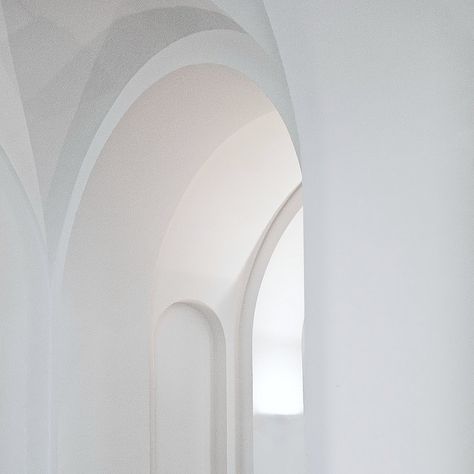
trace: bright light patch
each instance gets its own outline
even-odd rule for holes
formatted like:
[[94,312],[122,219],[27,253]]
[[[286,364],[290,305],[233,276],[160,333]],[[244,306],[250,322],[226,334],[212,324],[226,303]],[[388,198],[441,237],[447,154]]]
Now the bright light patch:
[[263,279],[256,306],[253,337],[253,404],[255,413],[276,414],[297,414],[303,412],[302,345],[302,332],[304,316],[304,270],[303,247],[303,214],[301,210],[291,222],[280,240],[271,258]]

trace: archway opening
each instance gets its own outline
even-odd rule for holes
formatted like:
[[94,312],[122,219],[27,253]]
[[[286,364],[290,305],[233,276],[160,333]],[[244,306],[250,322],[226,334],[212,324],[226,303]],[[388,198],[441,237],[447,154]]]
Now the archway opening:
[[[302,219],[300,214],[289,227],[288,236],[282,234],[301,206],[301,172],[292,139],[280,114],[263,92],[253,89],[253,93],[262,104],[255,114],[220,142],[194,175],[176,207],[161,244],[156,268],[154,312],[157,316],[177,301],[196,301],[209,307],[216,315],[222,325],[226,350],[226,387],[227,465],[230,471],[248,474],[254,472],[253,453],[255,447],[260,450],[257,457],[266,452],[253,444],[254,432],[252,388],[252,329],[256,299],[260,286],[260,280],[268,263],[261,255],[274,252],[273,239],[287,241],[286,247],[302,246]],[[240,75],[227,72],[227,79],[242,81],[242,94],[251,83]],[[151,449],[157,459],[163,450],[155,438]],[[231,107],[227,110],[220,108],[224,120],[235,113]],[[295,385],[302,399],[301,373]],[[155,427],[160,421],[157,406],[153,416]],[[150,377],[158,381],[161,375],[155,372]],[[301,439],[297,438],[294,443],[302,449]],[[216,82],[215,88],[223,86]]]
[[256,302],[254,319],[252,343],[253,403],[253,434],[254,474],[264,474],[270,472],[277,474],[300,474],[304,472],[303,382],[302,357],[302,336],[304,317],[304,260],[303,237],[303,212],[301,208],[287,226],[274,249],[264,273]]
[[[281,207],[301,184],[301,174],[293,142],[281,113],[257,84],[241,73],[223,66],[204,64],[182,68],[164,77],[143,93],[124,115],[105,144],[90,175],[76,215],[65,262],[62,309],[66,315],[56,333],[63,359],[58,362],[58,373],[64,381],[58,389],[64,409],[58,417],[59,430],[68,434],[59,440],[58,463],[60,469],[71,472],[110,468],[136,470],[135,459],[145,459],[143,452],[150,451],[150,463],[157,473],[164,470],[154,462],[167,454],[154,435],[175,437],[177,426],[163,424],[156,402],[168,365],[154,364],[156,354],[172,363],[174,350],[155,334],[160,316],[176,302],[192,301],[211,309],[222,326],[225,351],[225,411],[219,415],[227,429],[216,449],[230,471],[245,474],[252,473],[252,331],[241,327],[252,327],[253,313],[243,316],[243,305],[254,262],[262,241]],[[221,474],[214,455],[206,457],[200,472],[206,473],[209,462]],[[208,409],[202,404],[193,419],[209,417]],[[178,341],[187,324],[171,327]],[[194,358],[185,359],[186,352],[176,351],[178,359],[192,365]],[[195,328],[205,350],[209,352],[204,332]],[[180,453],[190,455],[182,438]],[[148,461],[142,461],[142,471],[149,470]],[[179,403],[179,397],[169,397],[170,403]],[[126,445],[129,449],[117,451],[115,446]],[[107,450],[94,450],[97,445],[107,446]],[[141,395],[150,387],[148,400]],[[85,459],[81,454],[87,451],[93,454]],[[100,420],[93,415],[101,412]]]

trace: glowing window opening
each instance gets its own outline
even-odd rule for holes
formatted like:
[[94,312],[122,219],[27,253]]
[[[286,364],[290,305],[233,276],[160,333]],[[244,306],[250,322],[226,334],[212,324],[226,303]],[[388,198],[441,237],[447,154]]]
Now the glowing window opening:
[[282,415],[294,415],[303,413],[302,337],[304,314],[304,264],[303,241],[303,212],[301,209],[292,220],[283,234],[274,251],[265,272],[257,299],[253,332],[253,403],[254,413]]

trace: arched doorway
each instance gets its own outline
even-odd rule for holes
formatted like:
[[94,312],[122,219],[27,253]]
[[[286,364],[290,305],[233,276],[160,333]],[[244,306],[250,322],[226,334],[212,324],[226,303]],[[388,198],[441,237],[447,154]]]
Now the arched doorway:
[[[227,383],[228,471],[243,474],[253,471],[252,456],[252,334],[253,308],[250,315],[244,314],[252,291],[258,294],[257,274],[265,270],[267,264],[255,263],[270,256],[274,248],[265,244],[279,238],[296,211],[301,208],[301,174],[292,141],[281,117],[270,103],[269,110],[243,125],[219,145],[194,176],[175,211],[161,246],[156,268],[155,297],[155,314],[160,314],[174,301],[190,299],[203,302],[214,311],[222,324],[227,343]],[[250,331],[245,330],[250,321]]]
[[[292,138],[278,110],[255,82],[228,67],[204,64],[181,68],[160,80],[143,93],[120,120],[103,148],[87,182],[73,226],[64,273],[62,312],[68,315],[57,328],[57,341],[64,356],[58,363],[60,403],[58,409],[58,467],[69,472],[115,468],[121,472],[139,469],[148,470],[160,445],[153,428],[159,420],[155,396],[160,375],[156,372],[154,335],[160,315],[177,301],[197,301],[215,314],[222,326],[225,340],[225,408],[222,421],[227,428],[226,464],[228,473],[248,473],[242,462],[252,448],[242,439],[247,417],[241,410],[243,387],[251,392],[251,365],[242,370],[242,361],[248,356],[241,343],[241,321],[243,298],[256,254],[275,216],[301,182],[301,174]],[[185,456],[192,454],[183,446],[180,451]],[[202,345],[206,347],[203,331],[199,332]],[[118,450],[116,446],[126,446],[128,450]]]
[[288,224],[272,253],[263,277],[256,302],[253,329],[252,351],[253,409],[253,434],[254,474],[264,474],[270,472],[274,474],[302,474],[304,470],[304,452],[302,338],[304,315],[304,263],[303,240],[303,211],[301,208]]

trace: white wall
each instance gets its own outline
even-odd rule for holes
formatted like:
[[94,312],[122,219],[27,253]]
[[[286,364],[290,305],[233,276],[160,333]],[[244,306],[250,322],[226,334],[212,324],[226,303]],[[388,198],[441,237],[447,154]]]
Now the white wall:
[[58,468],[68,473],[112,469],[116,472],[148,472],[150,455],[149,370],[155,264],[163,237],[180,199],[190,181],[202,164],[222,141],[246,123],[269,109],[270,104],[254,84],[224,68],[206,66],[183,69],[156,84],[128,111],[103,150],[85,193],[74,227],[66,265],[62,299],[56,330],[57,374]]
[[[113,469],[117,472],[148,471],[150,455],[150,420],[149,401],[151,334],[157,317],[168,306],[183,299],[199,300],[216,310],[235,347],[242,288],[241,275],[265,227],[281,203],[300,180],[299,168],[289,135],[280,117],[258,87],[243,76],[226,68],[214,66],[197,66],[182,69],[160,81],[145,93],[126,114],[108,141],[90,178],[75,222],[65,268],[62,298],[56,329],[57,378],[58,464],[60,471],[75,472]],[[230,352],[228,365],[235,378],[235,354]],[[229,399],[233,398],[235,390],[229,382]],[[235,453],[235,443],[229,440],[230,452]],[[234,418],[234,407],[231,403],[229,410]]]
[[225,474],[227,472],[226,439],[227,434],[225,400],[226,396],[225,359],[225,344],[223,331],[219,321],[214,314],[201,312],[198,308],[184,304],[177,304],[172,306],[160,316],[154,341],[154,356],[155,388],[151,396],[156,398],[156,419],[152,421],[155,434],[152,455],[156,457],[152,472],[167,473]]
[[227,385],[228,471],[242,473],[242,459],[246,450],[241,442],[244,437],[251,444],[252,432],[245,431],[244,426],[252,423],[251,389],[252,365],[245,363],[247,356],[251,358],[252,333],[242,329],[253,322],[253,313],[243,315],[242,308],[250,273],[255,261],[255,253],[275,216],[300,182],[301,174],[292,143],[287,130],[278,113],[272,111],[250,122],[233,134],[217,148],[196,174],[186,190],[171,221],[162,244],[156,266],[155,303],[155,318],[173,302],[189,299],[203,302],[214,309],[223,326],[227,343]]
[[[43,473],[49,443],[53,462],[59,452],[59,472],[148,472],[148,376],[153,267],[164,232],[182,193],[201,164],[218,144],[247,121],[270,109],[249,83],[221,80],[229,89],[219,97],[194,85],[175,89],[161,102],[163,115],[158,127],[156,102],[146,93],[126,115],[127,107],[163,72],[197,61],[231,63],[251,76],[278,105],[299,147],[304,181],[306,305],[304,383],[308,473],[314,474],[447,474],[472,474],[474,463],[472,426],[474,419],[472,288],[472,160],[474,144],[472,105],[474,101],[473,16],[470,0],[328,1],[247,0],[237,7],[226,0],[218,0],[222,13],[206,1],[112,2],[99,6],[92,2],[2,2],[0,79],[8,95],[2,99],[0,145],[6,149],[40,229],[44,217],[49,231],[48,250],[52,261],[58,261],[60,287],[62,263],[66,260],[65,281],[52,328],[48,303],[50,299],[44,247],[31,217],[22,217],[24,205],[12,198],[11,171],[1,175],[2,217],[1,249],[2,379],[2,438],[0,466],[9,473],[28,468]],[[49,329],[55,334],[53,415],[47,416],[47,338]],[[176,102],[188,97],[199,112],[204,104],[213,104],[204,122]],[[171,150],[160,144],[159,131],[175,140]],[[235,121],[222,122],[222,108],[228,111]],[[203,78],[199,85],[214,86],[211,77]],[[45,433],[52,419],[51,444]],[[119,122],[116,105],[127,117]],[[209,138],[203,127],[218,132]],[[195,125],[195,134],[182,133]],[[197,152],[186,156],[188,146]]]
[[41,474],[48,471],[49,443],[49,379],[50,375],[49,366],[50,339],[49,328],[49,294],[46,251],[39,226],[35,220],[34,213],[10,164],[0,149],[0,359],[0,472],[16,473],[25,472]]
[[256,474],[306,474],[305,458],[304,423],[304,417],[302,414],[296,415],[280,415],[256,414],[253,421],[254,431],[254,454],[253,473]]
[[469,2],[353,2],[278,2],[265,2],[280,47],[296,112],[302,152],[306,246],[305,398],[308,469],[311,473],[395,474],[412,472],[422,474],[471,473],[474,467],[473,433],[473,374],[472,225],[472,160],[474,144],[472,105],[473,101],[472,9]]

